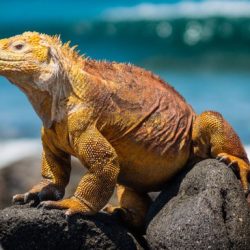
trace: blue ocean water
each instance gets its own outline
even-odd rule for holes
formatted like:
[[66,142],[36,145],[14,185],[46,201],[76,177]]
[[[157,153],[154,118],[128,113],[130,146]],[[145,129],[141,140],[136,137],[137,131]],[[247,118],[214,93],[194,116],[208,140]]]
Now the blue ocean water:
[[[141,1],[137,0],[77,1],[34,1],[2,0],[0,4],[0,38],[8,37],[29,30],[34,30],[50,34],[60,34],[63,41],[71,40],[73,45],[78,43],[80,52],[92,58],[112,61],[129,62],[146,68],[158,74],[178,90],[194,108],[198,112],[205,110],[216,110],[222,113],[233,126],[243,140],[245,144],[250,144],[250,20],[250,1],[215,1],[211,0],[199,1]],[[26,98],[17,88],[1,77],[0,82],[0,139],[31,138],[39,136],[41,123]]]

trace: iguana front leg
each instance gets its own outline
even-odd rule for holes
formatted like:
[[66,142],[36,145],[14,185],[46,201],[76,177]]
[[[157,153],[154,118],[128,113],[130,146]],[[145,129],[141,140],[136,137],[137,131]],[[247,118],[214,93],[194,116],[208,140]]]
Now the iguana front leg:
[[13,197],[13,202],[26,203],[32,200],[40,201],[49,200],[57,200],[61,199],[64,195],[66,185],[68,184],[70,173],[71,168],[70,155],[69,155],[52,145],[52,144],[43,129],[42,132],[43,151],[42,156],[42,175],[43,179],[40,182],[27,192],[23,194],[18,194]]
[[52,201],[44,202],[43,205],[46,208],[50,208],[67,209],[66,214],[69,215],[76,213],[84,213],[93,214],[99,211],[103,207],[104,207],[110,198],[114,190],[119,170],[118,158],[114,149],[96,128],[90,128],[77,138],[73,138],[73,142],[76,153],[83,160],[89,171],[82,179],[79,184],[74,196],[69,199],[56,202]]
[[194,153],[195,156],[201,158],[206,158],[211,157],[216,158],[224,162],[230,166],[236,168],[237,174],[240,178],[244,191],[247,195],[249,192],[249,186],[250,166],[248,158],[240,139],[236,133],[226,120],[219,113],[211,111],[207,111],[198,116],[197,117],[194,123],[192,136]]

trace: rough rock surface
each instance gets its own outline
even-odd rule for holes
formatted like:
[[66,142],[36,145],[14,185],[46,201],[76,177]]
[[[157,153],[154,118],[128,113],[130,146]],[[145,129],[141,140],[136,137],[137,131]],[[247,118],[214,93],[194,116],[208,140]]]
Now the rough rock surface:
[[131,234],[129,233],[109,215],[100,213],[95,216],[84,216],[76,215],[68,220],[66,220],[63,212],[58,210],[48,210],[33,208],[31,208],[25,205],[23,206],[15,206],[4,209],[0,213],[0,243],[4,250],[24,250],[65,249],[69,250],[92,249],[139,249],[139,246]]
[[[198,164],[192,169],[188,167],[173,179],[156,199],[149,211],[147,218],[148,225],[146,237],[151,249],[250,249],[250,210],[239,182],[231,170],[224,165],[215,160],[206,160]],[[95,216],[75,216],[68,221],[66,220],[63,212],[58,210],[48,210],[33,208],[25,205],[23,206],[14,206],[0,211],[0,244],[5,250],[34,249],[135,249],[141,249],[134,237],[122,226],[117,223],[115,217],[101,213]],[[147,245],[140,237],[139,242],[147,249]]]
[[[250,210],[239,182],[231,170],[224,165],[215,160],[205,160],[196,165],[186,176],[181,183],[177,196],[173,197],[166,205],[166,203],[177,190],[170,186],[156,200],[152,206],[149,213],[148,218],[149,225],[147,229],[147,239],[149,244],[152,249],[250,249]],[[153,215],[158,211],[160,207],[163,207],[159,213],[152,219]]]

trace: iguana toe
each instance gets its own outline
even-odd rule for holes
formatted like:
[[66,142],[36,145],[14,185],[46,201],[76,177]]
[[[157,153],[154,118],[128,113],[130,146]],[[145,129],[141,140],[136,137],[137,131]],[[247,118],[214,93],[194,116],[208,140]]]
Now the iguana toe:
[[74,197],[71,198],[58,201],[44,201],[39,204],[38,208],[53,209],[55,209],[66,210],[65,214],[67,217],[78,213],[89,214],[94,214],[95,212],[91,210],[88,206],[82,203],[81,201]]
[[23,194],[18,194],[14,195],[12,199],[13,203],[25,204],[30,202],[31,201],[37,201],[37,202],[39,201],[38,194],[38,193],[27,192]]
[[64,194],[64,188],[60,187],[57,185],[46,180],[44,180],[39,183],[40,184],[35,185],[32,189],[27,192],[23,194],[18,194],[13,196],[13,203],[19,203],[23,204],[28,203],[31,201],[40,202],[40,201],[49,200],[58,200],[62,198]]
[[230,167],[236,175],[241,181],[241,182],[245,195],[248,196],[249,192],[249,185],[250,167],[248,163],[247,163],[243,160],[235,156],[225,153],[220,153],[217,157],[216,159],[219,159],[219,161],[223,162],[229,166],[227,167]]
[[220,162],[222,162],[228,165],[230,160],[229,159],[226,155],[219,155],[215,158]]

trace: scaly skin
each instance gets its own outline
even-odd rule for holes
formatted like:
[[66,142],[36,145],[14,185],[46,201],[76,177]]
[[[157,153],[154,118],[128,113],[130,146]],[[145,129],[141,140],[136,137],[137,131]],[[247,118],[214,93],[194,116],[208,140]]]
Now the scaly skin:
[[[94,214],[106,205],[117,183],[119,207],[106,206],[106,210],[110,212],[119,211],[126,222],[134,226],[139,227],[143,225],[143,221],[151,201],[147,194],[150,191],[160,190],[163,184],[185,166],[190,159],[218,158],[237,168],[244,191],[248,193],[249,162],[239,138],[229,124],[217,112],[205,112],[197,116],[192,109],[174,89],[153,74],[140,68],[126,64],[99,62],[81,57],[67,44],[62,44],[59,38],[33,32],[27,32],[21,35],[0,40],[0,73],[21,89],[27,96],[43,122],[42,137],[43,146],[42,169],[42,181],[25,194],[14,195],[14,201],[25,203],[31,200],[37,200],[46,208],[66,209],[66,214],[83,213]],[[70,155],[76,156],[88,168],[88,172],[82,179],[73,197],[61,200],[70,175]]]

